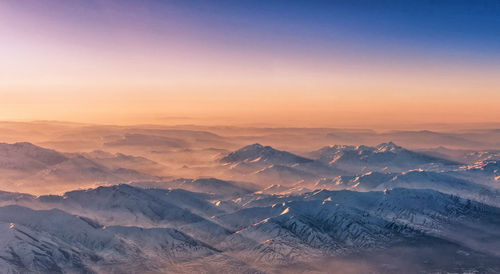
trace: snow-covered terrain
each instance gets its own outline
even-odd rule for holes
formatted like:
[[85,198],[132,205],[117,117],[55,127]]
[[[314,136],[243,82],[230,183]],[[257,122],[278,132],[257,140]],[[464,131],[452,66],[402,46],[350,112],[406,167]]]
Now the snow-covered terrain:
[[311,156],[328,165],[355,172],[382,171],[393,172],[404,171],[410,169],[424,168],[429,169],[439,169],[455,167],[461,163],[445,159],[408,150],[393,143],[393,142],[379,144],[377,147],[359,146],[353,146],[337,145],[325,147],[317,151],[311,153]]
[[[438,153],[412,151],[388,142],[374,147],[337,145],[325,147],[304,156],[258,144],[243,147],[213,158],[211,165],[181,169],[215,173],[223,178],[204,177],[192,178],[162,176],[175,169],[141,156],[95,150],[79,153],[64,153],[27,143],[0,144],[0,164],[6,180],[17,186],[28,185],[36,181],[45,187],[67,183],[67,192],[42,195],[14,192],[5,184],[7,191],[0,191],[0,268],[2,273],[262,273],[344,272],[363,273],[439,273],[443,272],[500,273],[500,189],[498,160],[494,153],[451,152],[440,149]],[[133,146],[133,138],[129,136],[126,146]],[[89,188],[88,181],[94,181],[96,186]]]

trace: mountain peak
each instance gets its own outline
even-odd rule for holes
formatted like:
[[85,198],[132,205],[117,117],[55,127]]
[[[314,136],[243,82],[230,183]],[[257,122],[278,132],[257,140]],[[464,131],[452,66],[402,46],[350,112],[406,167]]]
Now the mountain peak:
[[220,161],[227,163],[237,163],[241,162],[248,163],[255,163],[278,164],[291,164],[300,163],[311,162],[312,160],[288,152],[275,149],[270,146],[264,146],[258,143],[246,146],[229,154]]
[[402,147],[398,146],[394,143],[391,141],[387,143],[382,143],[380,144],[376,147],[379,152],[385,152],[389,151],[394,152],[399,151],[403,149]]
[[244,149],[261,149],[265,147],[259,143],[255,143],[250,145],[249,145],[243,148]]
[[37,146],[29,142],[17,142],[13,144],[13,146],[20,147],[37,147]]
[[68,159],[66,156],[54,150],[41,147],[28,142],[18,142],[12,144],[4,143],[0,143],[0,157],[21,167],[25,166],[29,161],[36,161],[36,163],[45,165],[54,165],[62,162]]

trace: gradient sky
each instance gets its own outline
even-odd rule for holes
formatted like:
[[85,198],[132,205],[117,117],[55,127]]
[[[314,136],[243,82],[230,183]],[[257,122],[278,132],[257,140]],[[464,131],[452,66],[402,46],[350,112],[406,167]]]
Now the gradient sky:
[[375,1],[350,0],[340,1],[215,1],[89,0],[85,1],[47,0],[2,0],[0,4],[0,120],[69,120],[73,121],[128,124],[135,123],[167,123],[174,117],[191,117],[208,124],[264,124],[294,126],[375,126],[385,124],[500,122],[500,1],[391,1],[387,0]]

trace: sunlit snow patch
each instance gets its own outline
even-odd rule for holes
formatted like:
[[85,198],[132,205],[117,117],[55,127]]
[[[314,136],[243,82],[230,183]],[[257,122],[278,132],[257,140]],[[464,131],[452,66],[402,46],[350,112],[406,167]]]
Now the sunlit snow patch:
[[290,209],[288,206],[283,212],[282,211],[280,215],[283,215],[288,213]]

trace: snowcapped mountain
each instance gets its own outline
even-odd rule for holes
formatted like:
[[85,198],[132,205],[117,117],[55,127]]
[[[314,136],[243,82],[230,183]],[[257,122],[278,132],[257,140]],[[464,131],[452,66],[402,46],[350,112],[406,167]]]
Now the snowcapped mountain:
[[56,209],[39,211],[17,206],[0,207],[0,227],[2,244],[0,248],[1,259],[0,264],[1,269],[7,273],[24,273],[28,272],[45,273],[69,273],[117,272],[152,271],[160,267],[180,261],[215,255],[218,251],[174,229],[168,228],[155,228],[123,227],[119,226],[105,227],[89,219],[72,215]]
[[[396,189],[384,192],[320,191],[294,197],[283,197],[277,196],[273,199],[257,199],[259,206],[247,204],[247,208],[218,218],[219,220],[246,226],[228,238],[220,246],[240,249],[245,257],[255,259],[256,263],[273,264],[283,264],[300,261],[305,261],[315,257],[350,252],[361,249],[374,248],[384,248],[398,242],[404,242],[419,235],[435,236],[477,248],[480,244],[480,233],[491,240],[498,237],[498,232],[484,231],[485,228],[498,226],[498,221],[499,209],[456,197],[429,190],[417,190]],[[493,243],[479,247],[484,252],[497,252]],[[239,216],[248,222],[235,222]],[[470,235],[467,240],[462,239],[459,235]],[[248,245],[253,248],[248,252]],[[253,222],[256,224],[246,225]]]
[[[490,258],[500,255],[497,248],[500,237],[498,230],[492,228],[499,227],[500,209],[469,200],[431,190],[399,189],[373,192],[339,191],[320,190],[296,195],[270,195],[262,193],[248,193],[236,199],[214,200],[215,195],[207,193],[195,193],[184,190],[144,189],[124,185],[69,192],[62,196],[44,196],[36,197],[14,193],[2,193],[3,202],[37,208],[58,208],[47,210],[35,210],[15,205],[0,207],[0,227],[2,238],[0,265],[12,271],[97,272],[119,271],[132,272],[136,269],[163,272],[169,269],[179,272],[199,271],[205,267],[215,270],[232,269],[254,272],[267,271],[293,263],[306,268],[314,268],[314,262],[323,258],[337,258],[344,255],[373,250],[384,252],[396,246],[411,248],[415,240],[455,246],[451,252],[462,250],[471,256]],[[234,204],[230,211],[223,203]]]
[[254,144],[242,148],[229,154],[219,161],[232,173],[243,178],[243,180],[255,182],[259,184],[265,184],[265,182],[275,182],[286,185],[291,185],[303,182],[311,182],[322,176],[333,176],[343,172],[337,169],[324,164],[321,162],[303,157],[284,151],[277,150],[269,146],[263,146],[259,144]]
[[376,147],[360,146],[355,146],[337,145],[325,147],[317,151],[311,153],[312,157],[324,163],[338,168],[356,173],[372,171],[395,172],[405,171],[411,169],[423,168],[428,169],[437,169],[449,167],[458,167],[459,163],[452,161],[432,156],[411,151],[390,142],[380,144]]
[[500,189],[500,161],[496,160],[489,160],[480,161],[470,165],[461,167],[458,171],[454,173],[457,177],[462,178],[486,185],[493,188]]
[[445,193],[456,195],[470,199],[498,206],[500,206],[500,192],[492,188],[453,176],[454,173],[441,173],[430,171],[414,170],[412,171],[404,172],[396,176],[389,181],[378,187],[378,189],[385,188],[393,188],[398,187],[403,188],[426,189],[433,189]]
[[449,159],[449,160],[461,162],[467,164],[472,164],[488,160],[500,160],[500,152],[496,150],[491,151],[485,150],[476,151],[472,150],[451,149],[446,147],[441,146],[436,148],[426,149],[419,149],[418,152],[430,155],[435,157]]
[[358,176],[341,176],[334,178],[325,178],[318,180],[313,188],[318,189],[338,190],[345,189],[359,191],[368,191],[398,188],[421,189],[430,189],[439,191],[444,193],[451,194],[496,206],[500,206],[500,192],[493,188],[466,180],[456,176],[456,172],[439,172],[419,170],[411,170],[400,173],[392,173],[368,172]]
[[108,226],[114,225],[152,227],[171,227],[179,229],[190,235],[196,235],[198,239],[208,243],[214,243],[230,234],[226,228],[212,221],[211,217],[215,215],[225,213],[224,209],[216,205],[211,195],[190,192],[182,190],[144,189],[123,184],[107,187],[99,187],[95,189],[72,191],[66,193],[62,196],[52,195],[38,197],[35,202],[30,201],[19,203],[26,206],[41,208],[58,208],[67,212],[96,220]]
[[239,165],[258,167],[262,167],[266,166],[275,165],[291,166],[297,164],[312,162],[313,160],[306,158],[284,151],[277,150],[269,146],[263,146],[257,143],[242,148],[230,153],[220,160],[223,164],[230,165],[234,168]]
[[124,184],[107,187],[99,187],[95,189],[71,191],[66,193],[62,196],[40,196],[38,200],[66,210],[72,212],[78,212],[82,215],[94,216],[99,220],[106,220],[111,221],[115,224],[130,225],[137,223],[151,224],[158,223],[165,223],[173,225],[181,225],[202,221],[205,219],[169,201],[167,194],[169,190],[143,189],[137,188]]
[[[398,237],[397,231],[387,227],[389,223],[377,217],[368,215],[364,212],[351,208],[344,207],[330,201],[306,201],[302,202],[292,202],[280,207],[280,213],[275,214],[241,230],[227,239],[229,246],[233,246],[237,239],[245,243],[243,253],[249,253],[258,263],[275,264],[286,264],[292,262],[306,262],[316,257],[345,253],[350,249],[376,247],[381,247],[392,238]],[[249,244],[252,248],[250,252],[247,251]]]
[[[273,200],[269,199],[265,202],[270,206],[280,204],[284,207],[289,207],[290,203],[306,201],[316,201],[323,206],[332,204],[356,209],[392,222],[396,225],[410,228],[421,232],[446,235],[446,237],[453,237],[448,232],[463,228],[468,233],[474,232],[468,231],[475,222],[477,231],[499,225],[497,217],[500,213],[500,209],[480,203],[431,190],[402,189],[398,188],[381,192],[330,191],[322,190],[295,197],[277,197]],[[460,240],[459,235],[454,235],[456,241]],[[313,212],[309,207],[303,212]],[[494,234],[499,233],[492,231],[487,234]],[[260,201],[260,206],[265,205]]]

